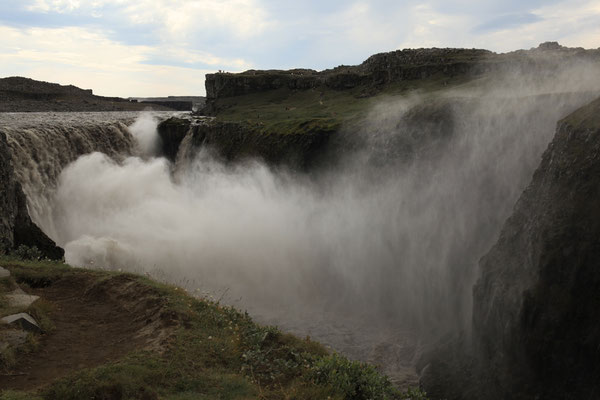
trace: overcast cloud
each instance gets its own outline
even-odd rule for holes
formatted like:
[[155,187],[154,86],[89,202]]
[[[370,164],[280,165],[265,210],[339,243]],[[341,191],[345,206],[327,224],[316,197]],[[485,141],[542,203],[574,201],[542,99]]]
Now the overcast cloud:
[[591,48],[600,48],[600,0],[507,0],[503,1],[429,0],[327,1],[223,0],[0,0],[0,77],[17,75],[93,89],[96,94],[117,96],[204,95],[204,74],[219,70],[240,71],[252,68],[286,68],[301,67],[322,69],[344,64],[358,64],[374,53],[410,47],[476,47],[501,52],[533,47],[544,41],[558,41],[563,45]]

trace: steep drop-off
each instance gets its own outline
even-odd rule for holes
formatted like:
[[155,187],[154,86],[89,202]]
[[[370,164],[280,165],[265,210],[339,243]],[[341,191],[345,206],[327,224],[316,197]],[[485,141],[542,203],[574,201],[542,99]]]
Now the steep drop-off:
[[[285,152],[292,152],[291,160],[318,160],[319,156],[305,153],[298,158],[298,153],[304,151],[314,152],[317,147],[327,143],[340,144],[336,137],[339,132],[369,130],[372,126],[365,126],[364,121],[372,118],[373,110],[400,97],[420,99],[426,105],[454,95],[459,103],[463,97],[477,98],[491,94],[499,98],[560,93],[573,93],[596,89],[583,78],[578,84],[572,78],[589,76],[590,65],[599,65],[600,51],[564,47],[550,41],[533,49],[497,54],[485,50],[467,49],[407,49],[373,55],[358,66],[342,66],[320,72],[306,69],[257,71],[253,70],[240,73],[216,73],[206,75],[206,106],[203,112],[216,118],[205,128],[219,133],[214,135],[213,146],[227,160],[236,159],[238,155],[255,155],[266,160],[278,162],[287,158]],[[417,118],[429,125],[427,118]]]
[[160,123],[157,128],[162,141],[162,149],[165,156],[173,161],[177,159],[182,160],[192,160],[202,147],[213,152],[215,156],[226,162],[238,162],[250,159],[259,159],[273,166],[283,165],[294,169],[305,170],[311,167],[318,156],[325,148],[330,136],[336,130],[310,126],[308,122],[304,133],[272,133],[268,134],[257,132],[255,127],[248,124],[235,122],[219,122],[209,119],[196,120],[173,117]]
[[0,114],[1,130],[5,133],[10,151],[16,179],[22,186],[27,197],[29,212],[33,220],[52,237],[56,238],[52,225],[52,214],[48,204],[60,174],[64,167],[82,155],[96,151],[102,152],[113,158],[123,157],[131,153],[135,147],[135,141],[127,126],[133,122],[138,113],[116,113],[109,116],[95,113],[59,114],[29,113],[31,114]]
[[600,98],[559,122],[556,135],[545,153],[532,181],[517,203],[511,217],[506,221],[498,241],[480,263],[480,276],[474,288],[472,349],[464,337],[460,343],[445,344],[425,371],[423,385],[436,398],[461,399],[532,399],[594,399],[600,396],[600,353],[597,348],[600,341],[600,243],[600,215],[598,207],[600,203]]
[[12,162],[11,152],[4,132],[0,131],[0,254],[17,248],[22,244],[30,247],[35,246],[40,250],[43,256],[52,259],[62,259],[65,251],[60,248],[31,221],[27,208],[25,195],[20,184],[15,177]]

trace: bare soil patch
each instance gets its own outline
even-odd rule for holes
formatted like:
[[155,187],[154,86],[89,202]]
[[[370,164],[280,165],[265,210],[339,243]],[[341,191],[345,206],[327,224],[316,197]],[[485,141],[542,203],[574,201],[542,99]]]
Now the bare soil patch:
[[98,275],[91,273],[80,273],[66,276],[54,282],[44,282],[44,287],[32,288],[29,293],[39,296],[51,305],[49,316],[55,326],[53,331],[39,336],[40,344],[37,351],[20,356],[13,370],[0,376],[0,387],[4,389],[29,390],[45,386],[80,369],[94,367],[120,358],[134,350],[143,349],[162,350],[171,337],[177,322],[176,317],[165,310],[164,302],[157,290],[140,282],[134,277],[126,275],[116,275],[98,280]]

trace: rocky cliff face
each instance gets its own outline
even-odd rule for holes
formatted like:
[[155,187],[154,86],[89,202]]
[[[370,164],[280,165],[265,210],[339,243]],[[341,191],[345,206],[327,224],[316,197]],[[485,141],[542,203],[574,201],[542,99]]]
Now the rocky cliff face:
[[318,72],[310,69],[278,70],[259,71],[253,70],[238,74],[225,73],[207,74],[206,79],[207,105],[211,106],[211,101],[218,98],[229,97],[283,88],[295,90],[303,90],[315,88],[321,86],[336,90],[343,90],[363,85],[372,86],[379,86],[402,80],[420,79],[428,77],[438,73],[448,76],[468,73],[475,63],[489,57],[492,53],[486,50],[468,49],[408,49],[386,53],[382,53],[372,56],[360,65],[356,66],[340,66],[336,68]]
[[591,399],[600,397],[600,295],[600,208],[600,98],[559,122],[557,132],[531,182],[516,205],[512,216],[506,221],[498,241],[480,263],[481,274],[474,288],[472,349],[467,339],[442,346],[424,372],[424,386],[435,398],[462,399],[538,398],[543,399]]
[[52,259],[62,259],[64,255],[64,250],[60,248],[49,238],[30,219],[27,208],[25,196],[20,184],[16,180],[13,169],[11,155],[5,134],[0,131],[0,251],[7,251],[16,248],[21,245],[36,246],[45,257]]
[[192,124],[192,120],[184,118],[172,117],[161,122],[158,126],[158,133],[161,139],[162,148],[162,152],[170,161],[175,161],[181,143],[187,134]]
[[252,126],[243,123],[233,122],[220,122],[212,120],[203,120],[195,121],[172,118],[159,123],[158,130],[163,142],[163,151],[166,156],[172,159],[183,160],[192,160],[202,148],[213,151],[214,155],[226,162],[240,161],[252,158],[260,159],[271,165],[284,165],[291,168],[303,170],[309,167],[313,161],[324,148],[334,130],[310,129],[304,133],[292,134],[294,133],[271,134],[257,133]]
[[596,62],[600,61],[600,50],[586,50],[582,48],[569,48],[561,46],[555,42],[545,42],[536,48],[501,54],[479,49],[437,49],[406,49],[373,55],[358,66],[342,66],[322,71],[316,71],[308,69],[280,70],[268,70],[264,71],[252,70],[240,73],[224,73],[206,74],[206,113],[213,115],[218,112],[217,99],[238,96],[284,88],[291,90],[305,90],[319,88],[343,90],[361,87],[366,97],[383,89],[389,84],[435,77],[446,79],[459,76],[476,77],[492,72],[527,74],[533,73],[537,78],[550,76],[570,63],[574,64],[589,61]]
[[[600,396],[600,353],[597,348],[600,341],[600,241],[600,135],[600,98],[560,122],[556,136],[546,152],[532,182],[517,204],[513,215],[506,223],[498,242],[481,261],[481,276],[474,289],[474,337],[485,365],[492,366],[498,371],[496,383],[500,389],[515,387],[531,390],[545,399],[556,398],[588,399]],[[523,380],[534,383],[523,386],[516,377],[516,372],[521,372]]]

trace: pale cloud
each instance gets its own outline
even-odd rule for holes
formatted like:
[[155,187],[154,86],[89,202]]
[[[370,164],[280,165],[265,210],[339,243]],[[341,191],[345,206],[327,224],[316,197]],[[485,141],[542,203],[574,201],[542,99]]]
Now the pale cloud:
[[[53,73],[62,76],[65,70],[82,81],[74,82],[96,89],[96,76],[104,77],[101,93],[127,95],[125,78],[142,82],[145,88],[157,88],[165,82],[172,82],[174,89],[156,95],[180,91],[182,76],[194,77],[190,85],[196,93],[204,93],[203,83],[197,84],[207,70],[239,71],[251,68],[283,68],[302,67],[318,69],[330,68],[340,64],[358,64],[374,53],[404,48],[433,47],[476,47],[501,52],[533,47],[544,41],[555,40],[564,45],[596,48],[600,46],[600,4],[598,0],[484,0],[475,3],[467,0],[364,0],[342,1],[306,0],[302,2],[281,0],[0,0],[0,76],[11,74],[25,75],[35,67],[38,75],[52,81]],[[115,78],[115,92],[109,92],[111,73]],[[93,79],[82,80],[89,71],[94,71]],[[134,95],[148,95],[147,89]]]
[[181,0],[177,1],[169,0],[102,0],[88,1],[72,0],[36,0],[26,7],[29,11],[67,13],[76,11],[82,15],[87,15],[97,17],[105,16],[101,11],[108,8],[120,18],[124,17],[131,25],[152,25],[161,33],[180,38],[194,32],[218,30],[236,37],[245,37],[261,34],[268,25],[267,14],[257,0]]
[[447,14],[441,13],[429,4],[418,4],[408,9],[409,18],[407,18],[407,23],[409,27],[408,32],[395,48],[449,47],[462,47],[464,27],[468,27],[472,21],[466,16],[454,14]]
[[77,0],[35,0],[33,4],[26,7],[30,11],[53,12],[62,13],[71,12],[77,9],[81,6],[81,1]]
[[[0,45],[0,63],[3,75],[17,75],[66,84],[73,84],[87,88],[93,88],[97,94],[127,96],[153,96],[177,93],[200,95],[204,93],[204,75],[210,70],[162,65],[152,65],[145,63],[148,58],[164,52],[154,47],[125,45],[109,40],[100,33],[75,27],[54,29],[44,28],[35,28],[24,30],[0,26],[0,35],[3,39]],[[195,54],[192,61],[213,63],[224,62],[220,58],[205,54]],[[173,58],[189,54],[184,51],[171,49],[164,51]],[[237,60],[238,65],[244,65],[243,61]]]
[[[562,45],[592,48],[600,47],[600,6],[597,0],[585,0],[555,3],[551,5],[533,8],[527,13],[515,14],[512,19],[494,17],[490,20],[504,23],[484,30],[478,29],[482,24],[472,16],[464,14],[445,14],[428,4],[418,4],[410,10],[411,31],[398,45],[397,48],[420,47],[473,47],[489,49],[498,52],[504,52],[534,47],[545,41],[559,41]],[[517,18],[517,16],[527,16],[527,18]]]
[[179,2],[175,4],[168,2],[163,2],[158,7],[163,18],[163,27],[175,38],[191,33],[218,28],[229,32],[237,39],[248,39],[263,33],[268,25],[267,14],[255,0],[241,0],[209,1],[199,1]]
[[223,58],[203,51],[191,50],[184,48],[166,47],[150,52],[155,56],[160,56],[163,58],[171,60],[178,60],[183,63],[190,64],[202,64],[215,67],[222,67],[226,66],[233,70],[246,70],[250,69],[254,66],[242,58]]

